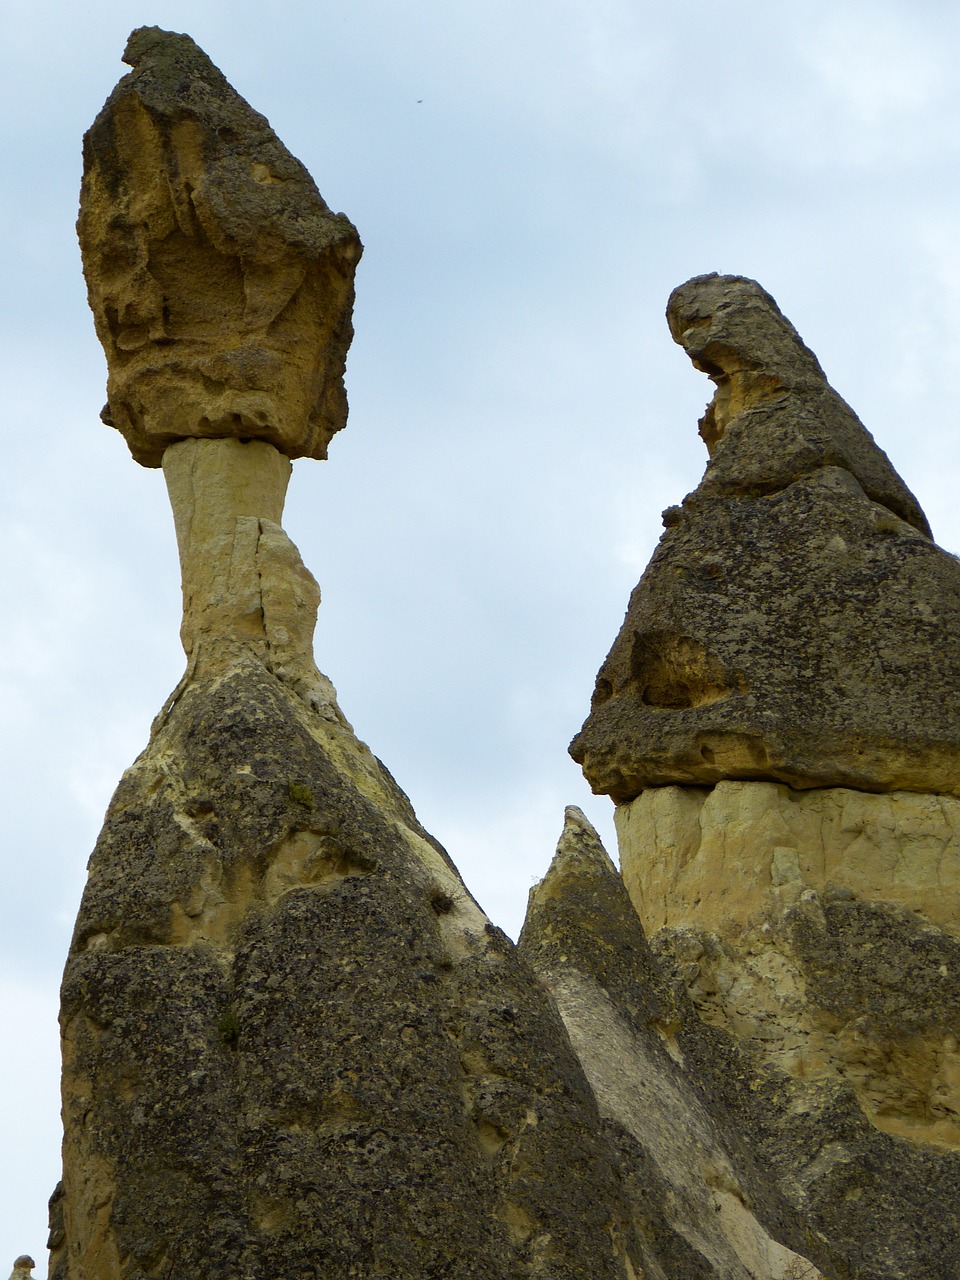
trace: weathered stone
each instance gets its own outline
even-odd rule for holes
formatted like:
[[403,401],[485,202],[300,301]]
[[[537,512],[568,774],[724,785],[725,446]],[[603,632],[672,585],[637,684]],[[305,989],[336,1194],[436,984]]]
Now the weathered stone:
[[37,1265],[29,1255],[21,1255],[14,1262],[10,1280],[32,1280],[31,1271]]
[[668,316],[675,336],[719,385],[701,426],[712,455],[700,487],[665,515],[666,533],[632,597],[622,629],[598,676],[591,713],[571,749],[595,790],[626,802],[650,785],[709,784],[728,778],[777,780],[796,788],[847,786],[869,791],[910,790],[960,795],[960,561],[931,543],[921,511],[868,433],[826,383],[816,361],[760,286],[740,278],[710,276],[691,281],[672,295]]
[[290,467],[290,461],[267,442],[192,439],[169,446],[164,455],[163,468],[176,524],[182,577],[184,610],[181,637],[188,658],[187,679],[226,668],[243,656],[254,657],[318,713],[343,721],[331,682],[317,670],[313,655],[313,638],[320,595],[319,588],[280,524]]
[[889,1134],[951,1150],[960,1150],[960,800],[902,792],[882,796],[840,789],[799,793],[776,784],[725,782],[710,790],[677,787],[650,789],[616,813],[624,880],[644,927],[677,972],[703,1018],[754,1045],[781,1070],[802,1080],[837,1079],[851,1085],[872,1122]]
[[85,137],[79,232],[90,302],[108,363],[108,421],[122,432],[138,462],[157,467],[168,444],[194,436],[267,440],[290,457],[325,457],[329,438],[346,423],[343,368],[352,332],[353,274],[362,249],[355,230],[344,215],[331,213],[306,170],[188,36],[143,27],[131,35],[123,59],[135,69],[121,80]]
[[610,1146],[599,1125],[593,1098],[550,999],[471,899],[443,851],[424,832],[388,774],[344,725],[317,715],[253,658],[214,678],[191,680],[156,729],[151,745],[119,785],[92,861],[63,984],[64,1236],[53,1271],[72,1280],[139,1280],[172,1274],[210,1278],[387,1275],[399,1277],[621,1277],[631,1256],[642,1274]]
[[[745,1035],[733,1016],[717,1017],[695,987],[683,944],[718,945],[693,929],[659,931],[650,950],[621,880],[583,821],[573,818],[547,879],[533,891],[520,946],[522,956],[550,986],[621,1153],[621,1175],[628,1186],[649,1276],[698,1280],[716,1276],[828,1277],[832,1280],[939,1280],[960,1270],[960,1157],[881,1131],[867,1118],[849,1081],[835,1073],[796,1074],[770,1054],[762,1036]],[[940,974],[945,936],[891,907],[874,909],[841,896],[822,905],[826,927],[808,920],[805,901],[790,909],[796,962],[821,1005],[849,1018],[852,1004],[888,1027],[911,1006],[933,1020],[950,1020],[953,1006],[936,1011],[951,981]],[[887,964],[893,952],[904,967],[900,1008]],[[727,1000],[726,1013],[736,1014],[736,993]]]
[[[267,412],[265,432],[210,420],[196,432],[177,415],[198,410],[207,379],[192,335],[186,355],[164,364],[163,333],[146,326],[150,354],[119,365],[118,394],[148,397],[140,376],[162,364],[131,445],[162,461],[175,517],[183,580],[186,675],[154,725],[149,746],[119,784],[91,862],[62,986],[63,1182],[51,1201],[51,1280],[356,1280],[643,1280],[641,1251],[618,1170],[618,1156],[553,1001],[470,897],[446,853],[420,826],[406,797],[346,722],[311,653],[319,590],[280,525],[291,454],[309,450]],[[308,179],[187,38],[147,31],[131,38],[137,72],[122,83],[88,137],[87,252],[103,269],[116,249],[109,212],[140,253],[130,298],[150,297],[153,245],[172,274],[206,270],[209,244],[263,285],[251,343],[307,341],[274,322],[275,280],[256,274],[265,261],[287,268],[292,314],[342,336],[342,293],[313,289],[354,234],[327,214]],[[266,365],[261,391],[300,412],[281,363]],[[291,181],[291,205],[264,203],[249,186]],[[229,131],[206,143],[195,121]],[[262,129],[253,151],[242,129]],[[233,404],[229,381],[215,395]]]
[[[622,1176],[630,1189],[636,1228],[644,1244],[644,1264],[648,1275],[726,1280],[822,1280],[813,1264],[773,1238],[751,1209],[752,1194],[727,1151],[727,1141],[684,1072],[676,1037],[682,1018],[690,1017],[658,970],[622,884],[596,834],[579,809],[569,808],[556,855],[545,879],[532,890],[520,946],[521,954],[551,991],[621,1155]],[[762,1186],[756,1170],[751,1172],[756,1192]],[[769,1216],[776,1221],[777,1213],[768,1205]]]
[[618,807],[615,817],[624,880],[647,933],[695,921],[703,929],[732,934],[752,924],[769,909],[793,906],[805,890],[879,900],[915,913],[960,938],[960,800],[953,797],[903,792],[877,794],[838,788],[798,792],[780,784],[727,781],[711,789],[688,787],[650,788],[632,802]]

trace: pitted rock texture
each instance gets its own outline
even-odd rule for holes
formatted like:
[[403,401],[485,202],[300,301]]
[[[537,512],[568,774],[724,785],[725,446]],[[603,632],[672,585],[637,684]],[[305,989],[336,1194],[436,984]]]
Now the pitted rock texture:
[[93,857],[64,978],[62,997],[64,1180],[55,1203],[52,1274],[58,1280],[125,1280],[347,1277],[551,1277],[622,1280],[644,1274],[612,1147],[600,1124],[595,1102],[550,998],[471,899],[442,849],[425,833],[388,773],[343,724],[319,716],[260,663],[249,657],[215,677],[190,680],[156,727],[150,746],[119,784]]
[[169,443],[194,436],[267,440],[290,457],[325,457],[329,438],[346,423],[343,369],[352,333],[353,276],[362,246],[347,217],[330,212],[307,171],[188,36],[142,27],[131,35],[123,59],[135,69],[121,80],[84,138],[84,172],[78,228],[89,298],[108,363],[108,401],[104,419],[121,431],[139,463],[157,467]]
[[652,785],[714,783],[724,779],[769,779],[798,788],[846,786],[868,791],[906,790],[960,795],[960,560],[933,544],[919,508],[867,431],[826,383],[815,359],[760,286],[734,276],[692,280],[672,295],[669,312],[672,332],[719,387],[701,427],[712,454],[702,483],[680,506],[665,512],[666,531],[629,604],[625,623],[597,677],[590,715],[570,748],[594,789],[623,803]]
[[761,1185],[754,1169],[744,1178],[727,1152],[726,1139],[683,1071],[675,1036],[683,1014],[674,992],[658,971],[615,870],[592,827],[578,809],[569,808],[555,858],[544,880],[532,892],[519,949],[554,996],[606,1123],[617,1144],[649,1275],[724,1280],[822,1280],[814,1265],[772,1237],[755,1215],[747,1184]]
[[823,466],[838,466],[851,473],[869,497],[930,537],[930,528],[918,503],[852,410],[829,385],[820,364],[771,296],[755,282],[741,277],[710,275],[695,278],[673,291],[668,302],[667,319],[672,336],[685,349],[695,367],[709,375],[718,388],[699,425],[710,458],[700,490],[755,497],[784,487]]
[[[649,946],[620,877],[581,817],[569,822],[549,875],[532,892],[520,953],[553,992],[610,1132],[618,1136],[623,1173],[644,1247],[646,1274],[661,1280],[703,1280],[755,1275],[787,1280],[942,1280],[960,1270],[960,1155],[880,1131],[867,1116],[850,1082],[834,1074],[796,1075],[768,1053],[761,1036],[751,1037],[733,1018],[716,1018],[691,986],[666,929]],[[940,988],[921,996],[919,987],[945,957],[934,958],[935,943],[896,912],[872,914],[841,898],[836,905],[852,917],[842,923],[824,903],[825,928],[802,915],[794,924],[797,952],[822,1001],[839,1012],[858,1000],[862,1008],[879,1001],[879,1017],[897,1017],[885,963],[891,938],[904,965],[907,951],[919,946],[912,975],[899,975],[907,1005],[918,1001],[933,1015]]]

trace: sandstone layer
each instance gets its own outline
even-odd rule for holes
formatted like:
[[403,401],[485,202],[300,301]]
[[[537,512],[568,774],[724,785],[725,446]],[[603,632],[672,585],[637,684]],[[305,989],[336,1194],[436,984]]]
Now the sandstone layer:
[[753,1046],[775,1068],[803,1081],[841,1081],[855,1092],[866,1113],[880,1129],[912,1142],[960,1152],[960,802],[952,798],[901,793],[880,796],[838,789],[800,794],[774,784],[725,782],[712,789],[652,788],[616,814],[624,880],[645,928],[670,970],[676,973],[703,1018]]
[[108,362],[106,421],[121,431],[139,463],[158,467],[167,444],[194,436],[266,440],[291,457],[325,457],[329,438],[346,423],[343,367],[352,332],[353,275],[362,248],[351,222],[328,208],[307,171],[188,36],[143,27],[131,35],[123,59],[135,69],[121,80],[84,138],[84,172],[78,229],[91,309]]
[[672,332],[718,387],[700,427],[711,453],[702,483],[680,505],[664,513],[666,532],[630,601],[624,625],[598,675],[590,715],[570,749],[594,788],[623,803],[650,786],[714,783],[728,778],[781,781],[796,789],[841,785],[867,791],[916,791],[960,795],[960,560],[933,544],[918,505],[854,414],[829,387],[815,359],[763,289],[739,277],[704,276],[674,292],[668,311]]

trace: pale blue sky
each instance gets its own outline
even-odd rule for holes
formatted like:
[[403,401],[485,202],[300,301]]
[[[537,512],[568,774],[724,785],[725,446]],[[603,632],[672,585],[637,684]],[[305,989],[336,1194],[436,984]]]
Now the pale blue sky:
[[545,871],[567,802],[584,805],[610,841],[609,802],[592,799],[564,749],[586,713],[594,676],[659,532],[659,512],[697,484],[705,460],[695,424],[712,390],[669,339],[662,312],[671,287],[706,269],[754,275],[771,291],[922,502],[942,544],[960,551],[956,390],[960,358],[959,10],[952,3],[734,0],[723,6],[626,0],[357,0],[349,5],[218,3],[5,3],[0,56],[3,298],[6,625],[0,638],[3,913],[0,935],[0,1025],[4,1025],[0,1269],[22,1251],[43,1255],[45,1200],[57,1179],[56,988],[88,856],[112,786],[145,743],[150,721],[181,673],[176,551],[160,474],[136,467],[119,437],[99,424],[105,370],[86,305],[74,234],[81,136],[124,68],[119,59],[130,27],[151,23],[190,33],[312,171],[327,201],[353,218],[367,247],[358,275],[357,334],[347,373],[352,418],[325,462],[296,465],[286,524],[323,589],[316,653],[357,730],[384,759],[494,920],[516,933],[530,883]]

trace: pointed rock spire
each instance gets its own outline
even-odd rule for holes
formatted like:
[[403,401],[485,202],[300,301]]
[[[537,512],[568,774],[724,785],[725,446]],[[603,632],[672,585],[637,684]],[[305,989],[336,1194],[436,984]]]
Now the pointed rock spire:
[[700,426],[711,456],[702,482],[682,503],[664,512],[665,535],[631,598],[624,625],[598,675],[590,716],[570,748],[594,788],[622,803],[653,784],[712,784],[723,779],[770,779],[801,788],[845,785],[875,791],[900,789],[960,794],[960,561],[932,543],[921,509],[864,427],[828,384],[819,365],[769,295],[751,280],[713,275],[696,278],[674,291],[667,311],[672,334],[718,386]]

